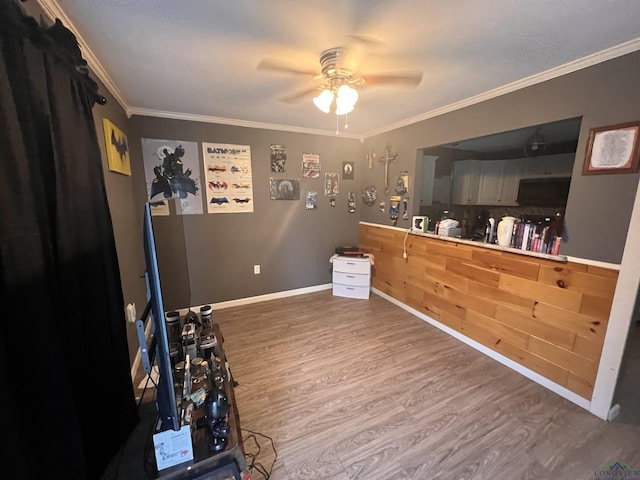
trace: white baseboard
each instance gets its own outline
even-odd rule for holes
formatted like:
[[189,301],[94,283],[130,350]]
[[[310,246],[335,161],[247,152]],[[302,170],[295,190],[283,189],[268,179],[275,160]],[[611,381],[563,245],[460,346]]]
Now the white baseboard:
[[559,395],[584,409],[589,410],[591,402],[564,387],[496,352],[477,342],[455,330],[443,324],[394,298],[372,287],[372,291],[378,295],[395,304],[412,314],[486,355]]

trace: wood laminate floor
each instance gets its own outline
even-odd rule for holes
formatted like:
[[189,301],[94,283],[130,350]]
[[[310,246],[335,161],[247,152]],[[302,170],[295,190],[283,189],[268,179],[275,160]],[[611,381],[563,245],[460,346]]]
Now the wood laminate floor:
[[[235,390],[242,427],[272,437],[278,454],[271,480],[520,480],[595,480],[595,473],[611,462],[622,462],[640,469],[640,426],[621,423],[607,423],[374,294],[366,301],[331,296],[331,290],[288,298],[216,311],[213,318],[221,325],[227,357],[238,385]],[[140,425],[104,474],[103,480],[145,478],[141,451],[148,440],[154,416],[153,403],[148,400],[142,403]],[[260,451],[257,460],[269,469],[274,456],[268,441],[259,435]],[[243,431],[246,453],[258,451],[249,431]],[[254,469],[253,480],[264,478]]]
[[[232,373],[240,385],[235,389],[242,427],[273,437],[278,455],[271,479],[277,480],[524,479],[595,479],[594,474],[610,462],[622,462],[640,469],[640,426],[605,422],[372,293],[369,301],[332,297],[330,290],[316,293],[216,311],[213,318],[221,325]],[[261,451],[257,460],[269,467],[273,458],[268,441],[259,437]],[[256,452],[255,444],[245,431],[246,451]],[[253,479],[262,478],[254,471]]]

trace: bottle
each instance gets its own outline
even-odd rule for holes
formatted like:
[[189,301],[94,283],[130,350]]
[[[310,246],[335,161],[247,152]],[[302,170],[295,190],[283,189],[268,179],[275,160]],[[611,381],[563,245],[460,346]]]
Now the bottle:
[[485,243],[495,243],[495,219],[491,217],[487,220],[487,222],[485,226],[485,240],[484,238]]
[[209,305],[205,305],[200,308],[200,319],[202,327],[202,332],[209,332],[212,328],[212,307]]

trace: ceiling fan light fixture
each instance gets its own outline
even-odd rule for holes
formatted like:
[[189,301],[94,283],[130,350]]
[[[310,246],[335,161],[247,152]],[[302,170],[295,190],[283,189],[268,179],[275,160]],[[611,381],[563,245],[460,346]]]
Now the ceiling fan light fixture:
[[358,99],[358,91],[346,84],[341,86],[340,86],[337,92],[338,99],[340,99],[344,102],[353,106],[355,105]]
[[319,110],[325,113],[329,113],[331,105],[333,101],[334,95],[332,91],[328,89],[325,89],[317,96],[313,98],[313,102]]
[[535,157],[540,155],[546,150],[547,146],[546,140],[542,134],[540,133],[540,129],[538,128],[531,137],[528,138],[524,146],[524,151],[526,156],[531,157]]
[[336,100],[336,107],[335,114],[339,116],[341,115],[345,115],[353,111],[354,109],[354,105],[347,102],[346,102],[338,97]]

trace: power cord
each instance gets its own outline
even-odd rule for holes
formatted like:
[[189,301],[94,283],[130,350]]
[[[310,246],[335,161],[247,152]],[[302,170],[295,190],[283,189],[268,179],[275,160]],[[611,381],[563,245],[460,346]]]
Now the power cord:
[[406,244],[407,238],[411,230],[411,228],[408,228],[406,232],[404,237],[403,244],[403,259],[407,260],[408,256]]
[[[270,479],[278,455],[272,438],[264,434],[247,429],[241,428],[241,430],[250,434],[245,438],[243,438],[243,442],[247,442],[249,439],[253,439],[257,449],[257,453],[245,453],[245,457],[248,461],[248,467],[250,474],[254,470],[257,472],[266,480]],[[270,469],[267,471],[263,464],[256,461],[258,456],[261,451],[261,447],[256,436],[260,436],[269,440],[275,456],[272,462]]]

